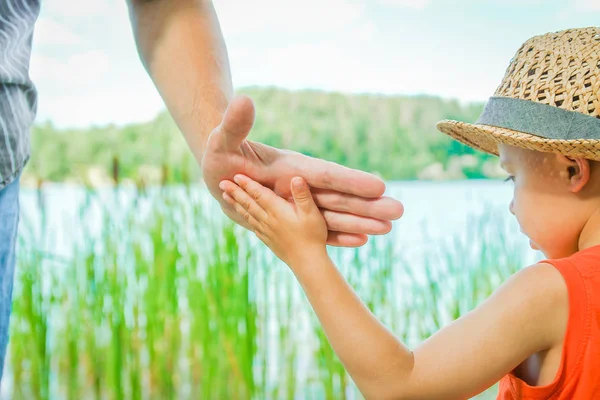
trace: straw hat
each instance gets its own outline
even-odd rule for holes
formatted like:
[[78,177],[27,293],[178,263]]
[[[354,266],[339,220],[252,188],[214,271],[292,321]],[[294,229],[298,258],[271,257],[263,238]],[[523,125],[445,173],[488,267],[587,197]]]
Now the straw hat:
[[538,151],[559,153],[572,157],[600,160],[600,26],[577,29],[570,29],[533,37],[524,43],[510,62],[500,86],[488,101],[479,119],[473,124],[450,120],[439,121],[436,128],[470,147],[498,156],[497,144],[501,143]]

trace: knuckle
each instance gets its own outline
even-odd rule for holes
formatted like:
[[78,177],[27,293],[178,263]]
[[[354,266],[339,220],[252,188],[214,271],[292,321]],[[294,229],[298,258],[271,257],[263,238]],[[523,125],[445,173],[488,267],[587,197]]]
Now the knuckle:
[[327,166],[322,173],[322,180],[325,185],[330,186],[332,182],[332,175],[331,171],[333,166],[333,162],[327,162]]
[[322,210],[322,214],[330,230],[335,230],[338,219],[337,214],[327,210]]
[[235,203],[234,207],[237,212],[242,215],[243,215],[245,210],[243,208],[239,203]]
[[268,215],[267,215],[264,220],[263,225],[265,229],[266,230],[268,231],[273,230],[275,224],[277,223],[273,218]]
[[348,212],[353,209],[358,212],[362,211],[359,205],[350,195],[345,194],[341,194],[338,196],[336,196],[335,204],[338,210],[344,212]]

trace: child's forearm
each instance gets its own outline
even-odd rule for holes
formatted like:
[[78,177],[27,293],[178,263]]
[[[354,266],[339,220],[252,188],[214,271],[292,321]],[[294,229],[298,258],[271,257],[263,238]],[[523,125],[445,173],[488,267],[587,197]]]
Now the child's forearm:
[[396,398],[395,388],[401,387],[400,381],[408,377],[413,367],[413,355],[371,312],[361,301],[325,252],[303,257],[303,261],[290,263],[291,268],[304,290],[334,350],[357,386],[366,398]]

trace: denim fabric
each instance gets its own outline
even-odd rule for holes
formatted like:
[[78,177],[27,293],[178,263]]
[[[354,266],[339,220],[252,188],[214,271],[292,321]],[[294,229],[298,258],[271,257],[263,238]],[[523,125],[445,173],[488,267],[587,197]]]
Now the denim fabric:
[[9,326],[9,320],[11,309],[13,283],[16,258],[15,250],[19,217],[19,180],[18,177],[4,188],[0,190],[0,379],[1,381],[4,368],[4,361],[8,342]]

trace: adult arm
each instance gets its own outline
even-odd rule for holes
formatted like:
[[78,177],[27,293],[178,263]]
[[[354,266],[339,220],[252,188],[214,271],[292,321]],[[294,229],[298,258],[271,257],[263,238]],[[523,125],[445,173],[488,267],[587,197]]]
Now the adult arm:
[[391,221],[403,215],[403,206],[397,200],[384,196],[385,183],[374,175],[287,150],[281,150],[247,139],[254,122],[254,105],[249,98],[242,96],[234,98],[227,51],[213,4],[208,0],[129,0],[130,18],[140,58],[202,169],[204,179],[210,192],[231,219],[249,229],[249,226],[222,197],[222,190],[217,186],[222,179],[231,179],[237,173],[243,173],[275,191],[281,197],[290,199],[289,182],[293,176],[303,176],[313,189],[315,200],[322,210],[329,229],[328,245],[355,247],[366,243],[368,234],[385,234],[391,230]]

